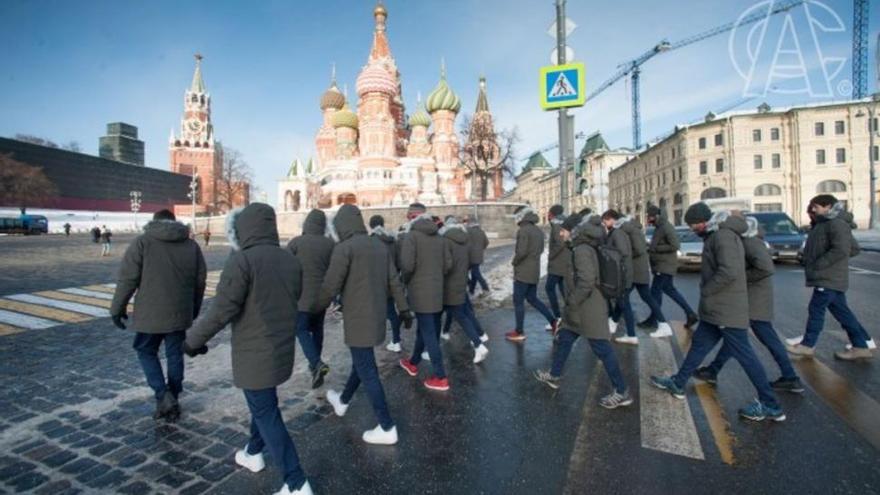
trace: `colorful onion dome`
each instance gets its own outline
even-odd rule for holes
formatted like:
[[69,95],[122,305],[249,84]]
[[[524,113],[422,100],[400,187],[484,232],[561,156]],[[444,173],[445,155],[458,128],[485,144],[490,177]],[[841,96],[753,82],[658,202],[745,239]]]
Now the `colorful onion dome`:
[[429,127],[432,121],[430,117],[424,110],[422,106],[419,106],[415,113],[410,116],[409,121],[409,125],[413,127],[418,126]]
[[426,103],[426,108],[429,113],[433,113],[439,110],[447,110],[456,113],[460,110],[461,104],[460,99],[449,87],[446,81],[446,76],[445,63],[441,63],[441,79],[435,88],[428,96]]
[[321,110],[325,110],[329,108],[335,109],[337,110],[343,107],[345,103],[345,98],[334,82],[332,86],[325,91],[320,100],[320,106]]
[[375,92],[383,93],[389,95],[395,94],[397,87],[395,77],[380,65],[371,63],[364,68],[359,75],[356,82],[356,89],[359,96],[362,96],[368,93]]
[[342,108],[333,114],[332,119],[333,128],[345,127],[353,129],[358,129],[359,120],[356,114],[350,110],[346,103]]

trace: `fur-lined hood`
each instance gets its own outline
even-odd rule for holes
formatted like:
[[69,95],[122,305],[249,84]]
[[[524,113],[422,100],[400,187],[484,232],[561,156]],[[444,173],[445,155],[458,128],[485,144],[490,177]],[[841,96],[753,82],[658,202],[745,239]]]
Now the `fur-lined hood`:
[[355,235],[368,233],[360,209],[353,205],[346,204],[339,209],[329,224],[333,226],[333,230],[329,232],[329,236],[338,242],[344,241]]
[[741,235],[745,238],[750,238],[759,236],[760,227],[757,219],[748,215],[745,219],[747,224],[747,228],[746,232]]
[[278,234],[275,211],[271,206],[261,203],[253,203],[243,208],[236,208],[227,214],[226,223],[227,239],[234,250],[244,250],[257,245],[271,245],[278,246],[280,241]]
[[853,215],[845,209],[844,203],[838,200],[825,215],[817,215],[817,219],[831,220],[839,218],[848,224],[851,228],[855,229],[856,225],[853,220]]
[[730,214],[732,212],[725,210],[714,212],[706,227],[706,233],[712,233],[717,231],[722,228],[727,228],[739,235],[742,236],[748,231],[748,225],[746,219],[739,215]]
[[437,235],[439,230],[431,215],[427,213],[423,213],[416,217],[415,217],[406,223],[404,232],[408,233],[414,230],[421,232],[427,235]]
[[380,226],[373,227],[370,232],[370,235],[382,238],[382,237],[386,237],[392,239],[390,240],[395,240],[397,237],[397,232],[392,231],[387,229],[383,226],[379,225]]
[[615,221],[612,228],[615,229],[619,229],[623,227],[623,225],[633,220],[633,217],[627,215],[621,217]]
[[556,225],[560,225],[565,222],[566,216],[564,215],[560,215],[555,217],[550,220],[550,223]]
[[444,227],[439,230],[439,234],[458,244],[466,244],[469,239],[467,232],[467,228],[463,225],[454,220],[447,218],[447,220],[444,224]]
[[530,207],[525,207],[514,215],[516,225],[520,225],[524,222],[536,224],[540,221],[539,217],[535,211],[535,210]]
[[572,230],[571,241],[573,246],[581,244],[588,244],[595,247],[603,242],[606,235],[605,230],[601,224],[601,216],[594,214],[590,214],[582,217],[581,222]]
[[164,220],[153,220],[147,223],[143,229],[145,234],[160,241],[169,242],[180,242],[189,238],[190,228],[177,220],[162,219]]

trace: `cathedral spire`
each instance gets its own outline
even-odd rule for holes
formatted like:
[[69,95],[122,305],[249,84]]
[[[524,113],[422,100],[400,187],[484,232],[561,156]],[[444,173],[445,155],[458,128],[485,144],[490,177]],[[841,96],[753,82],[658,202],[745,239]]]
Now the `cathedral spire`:
[[488,113],[489,111],[488,101],[486,91],[486,78],[481,75],[479,81],[479,91],[477,103],[475,113],[483,111]]
[[386,23],[388,12],[380,0],[373,12],[375,19],[375,27],[373,40],[369,60],[372,61],[380,59],[391,58],[391,54],[388,40],[386,34]]
[[203,57],[200,53],[196,53],[194,56],[196,60],[196,65],[190,89],[191,92],[198,93],[204,93],[206,89],[202,78],[201,69],[201,61]]

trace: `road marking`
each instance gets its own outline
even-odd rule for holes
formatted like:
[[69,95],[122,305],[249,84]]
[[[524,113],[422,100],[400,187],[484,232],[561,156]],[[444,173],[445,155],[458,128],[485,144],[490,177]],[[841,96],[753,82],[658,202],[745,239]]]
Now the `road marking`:
[[111,288],[101,284],[98,285],[91,285],[82,287],[82,289],[101,292],[111,294],[115,294],[115,287]]
[[675,372],[678,368],[669,339],[641,338],[638,346],[641,428],[642,447],[695,459],[706,460],[691,412],[688,401],[676,399],[666,392],[658,389],[650,383],[650,375],[670,376]]
[[113,295],[104,292],[100,292],[87,290],[80,288],[66,288],[57,290],[67,293],[100,299],[111,300],[113,299]]
[[586,487],[582,486],[584,479],[583,474],[588,472],[590,456],[586,453],[591,443],[589,426],[593,423],[592,419],[596,405],[592,398],[598,394],[598,373],[593,368],[582,411],[582,419],[576,435],[567,473],[567,477],[563,492],[566,495],[586,493]]
[[101,284],[102,286],[110,288],[115,289],[116,285],[116,283],[107,283],[105,284]]
[[880,272],[875,271],[857,267],[851,266],[850,267],[850,271],[856,274],[880,275]]
[[[729,465],[733,465],[735,461],[733,450],[736,440],[730,430],[730,426],[719,400],[716,389],[709,384],[698,380],[693,380],[695,390],[706,417],[722,462]],[[682,352],[686,354],[689,349],[691,340],[690,335],[681,322],[675,322],[671,324]]]
[[74,302],[62,301],[30,294],[18,294],[14,295],[5,296],[5,298],[24,302],[62,309],[81,313],[95,317],[108,317],[109,313],[106,309]]
[[19,333],[26,330],[21,328],[15,327],[10,325],[0,324],[0,336],[4,336]]
[[43,329],[52,327],[61,324],[57,322],[41,318],[0,309],[0,322],[27,329]]
[[55,299],[81,303],[93,306],[96,306],[109,309],[111,305],[111,301],[82,296],[58,291],[41,291],[34,294],[54,299]]
[[93,319],[84,314],[61,310],[49,307],[16,301],[12,301],[4,299],[0,299],[0,309],[4,309],[60,321],[70,323],[79,323]]
[[811,359],[795,358],[792,361],[802,379],[807,382],[825,404],[829,407],[854,430],[875,447],[875,449],[880,450],[880,428],[878,428],[878,418],[880,418],[880,405],[870,397],[853,386],[846,380],[816,358]]

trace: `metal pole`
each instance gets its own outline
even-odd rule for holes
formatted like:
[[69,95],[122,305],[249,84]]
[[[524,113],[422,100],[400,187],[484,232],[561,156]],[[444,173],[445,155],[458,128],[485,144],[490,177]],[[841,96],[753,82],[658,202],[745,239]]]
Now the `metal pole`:
[[869,136],[869,151],[870,191],[870,196],[869,229],[875,229],[879,228],[877,223],[878,217],[876,195],[876,174],[874,153],[875,145],[875,135],[878,131],[874,124],[875,112],[875,104],[880,98],[880,94],[875,94],[872,101],[869,106],[869,110],[868,114],[869,120],[868,124]]
[[[569,204],[568,171],[571,164],[571,158],[573,143],[573,117],[569,117],[567,108],[560,108],[558,116],[559,139],[560,203],[569,213]],[[566,0],[556,0],[557,44],[557,63],[561,65],[566,63],[566,55],[565,6]]]

